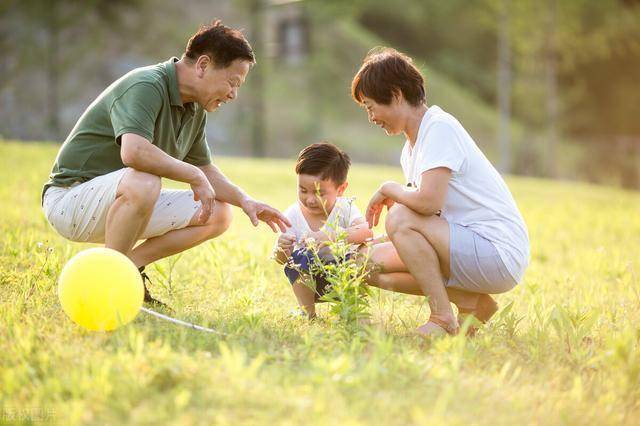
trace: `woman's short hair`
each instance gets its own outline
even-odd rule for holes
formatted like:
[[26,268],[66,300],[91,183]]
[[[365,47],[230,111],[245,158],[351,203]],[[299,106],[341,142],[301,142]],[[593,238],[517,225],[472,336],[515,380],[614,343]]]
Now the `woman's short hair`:
[[400,92],[406,101],[414,107],[426,102],[426,95],[424,79],[410,57],[392,48],[375,48],[370,51],[364,59],[363,63],[352,81],[351,92],[353,98],[358,104],[363,104],[363,96],[371,99],[380,104],[389,105],[396,93]]

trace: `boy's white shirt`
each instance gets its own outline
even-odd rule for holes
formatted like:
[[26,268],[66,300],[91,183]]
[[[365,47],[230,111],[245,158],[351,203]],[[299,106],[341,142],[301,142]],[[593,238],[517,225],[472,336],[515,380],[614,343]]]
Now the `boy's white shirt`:
[[[349,228],[358,219],[365,219],[353,201],[353,198],[345,197],[337,197],[334,205],[325,223],[320,230],[337,231],[336,227],[343,229]],[[302,239],[308,234],[313,232],[302,212],[301,207],[299,202],[295,202],[286,209],[283,213],[286,218],[291,222],[292,226],[287,228],[286,234],[294,235],[298,244],[302,243]],[[277,239],[274,248],[277,251]]]
[[502,177],[485,156],[457,119],[436,105],[429,107],[421,122],[415,145],[412,150],[408,140],[401,154],[401,164],[407,182],[419,189],[422,173],[434,168],[445,167],[452,171],[442,215],[448,222],[465,226],[492,242],[513,278],[519,282],[529,261],[530,256],[529,239],[526,225],[510,192]]

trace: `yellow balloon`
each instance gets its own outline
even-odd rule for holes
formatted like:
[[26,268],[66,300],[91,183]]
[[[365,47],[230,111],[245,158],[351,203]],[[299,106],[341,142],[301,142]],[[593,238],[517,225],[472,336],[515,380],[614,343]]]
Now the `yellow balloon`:
[[62,270],[59,278],[58,295],[64,312],[76,323],[90,330],[112,330],[133,320],[142,306],[144,291],[142,280],[139,272],[131,260],[118,251],[106,248],[92,248],[79,253],[69,260]]

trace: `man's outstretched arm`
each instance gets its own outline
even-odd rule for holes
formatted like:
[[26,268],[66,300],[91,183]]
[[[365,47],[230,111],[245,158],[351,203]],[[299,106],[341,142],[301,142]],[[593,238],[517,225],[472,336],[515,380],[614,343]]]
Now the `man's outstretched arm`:
[[253,225],[257,226],[260,220],[264,222],[271,227],[274,232],[278,232],[278,228],[281,232],[285,232],[287,227],[291,226],[289,220],[276,209],[264,203],[254,200],[239,187],[231,182],[214,164],[204,165],[199,167],[207,177],[215,189],[216,193],[216,198],[223,201],[241,208],[250,219]]

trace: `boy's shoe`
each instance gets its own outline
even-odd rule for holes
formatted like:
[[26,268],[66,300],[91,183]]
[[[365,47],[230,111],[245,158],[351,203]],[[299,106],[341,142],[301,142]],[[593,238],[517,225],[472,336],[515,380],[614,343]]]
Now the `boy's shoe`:
[[150,293],[147,286],[147,283],[151,284],[151,281],[147,274],[144,271],[144,266],[139,268],[140,274],[142,278],[144,290],[144,303],[152,307],[157,308],[162,308],[170,310],[172,309],[166,304],[154,298]]
[[312,320],[316,318],[316,315],[310,316],[308,314],[305,310],[300,307],[296,307],[298,308],[292,309],[289,313],[289,317],[293,319],[305,319]]

